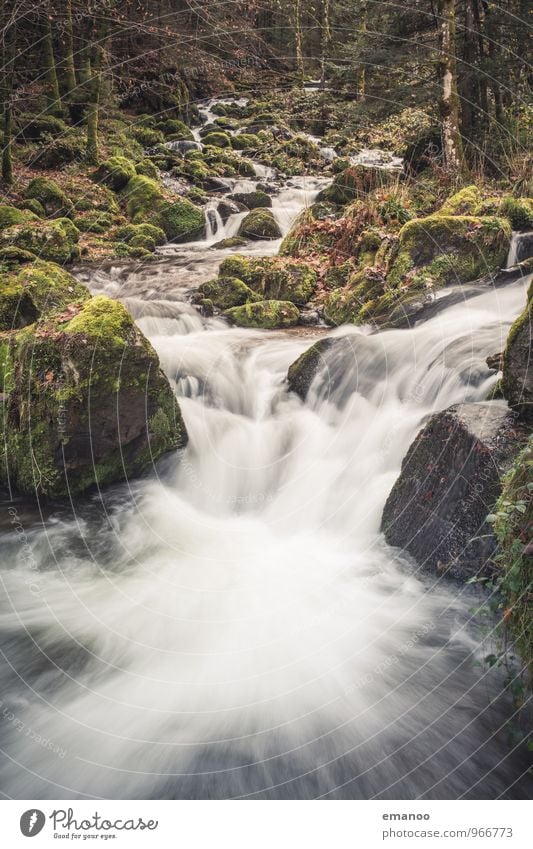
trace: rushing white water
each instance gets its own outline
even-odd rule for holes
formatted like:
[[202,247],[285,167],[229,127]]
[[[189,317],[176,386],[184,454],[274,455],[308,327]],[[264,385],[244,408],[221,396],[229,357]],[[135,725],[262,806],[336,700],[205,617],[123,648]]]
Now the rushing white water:
[[[371,333],[367,328],[341,328],[353,344],[343,360],[316,379],[306,405],[286,391],[286,369],[319,333],[266,333],[229,328],[221,319],[203,319],[187,301],[187,290],[212,276],[224,252],[209,247],[221,235],[218,228],[201,244],[168,247],[160,264],[83,272],[91,288],[122,299],[152,341],[177,392],[190,437],[186,450],[163,458],[151,474],[37,518],[21,505],[5,528],[0,576],[6,596],[0,618],[4,662],[0,683],[1,786],[5,795],[18,798],[118,797],[417,798],[524,796],[524,754],[507,746],[503,729],[511,710],[504,697],[495,701],[501,672],[474,665],[486,652],[470,613],[473,591],[426,578],[383,543],[379,530],[381,511],[411,440],[427,415],[456,402],[484,399],[495,380],[484,359],[502,348],[511,322],[524,306],[526,280],[496,289],[480,287],[478,296],[449,307],[415,329]],[[274,199],[273,211],[284,231],[317,189],[316,181],[296,179]],[[248,254],[272,252],[278,243],[249,244]]]

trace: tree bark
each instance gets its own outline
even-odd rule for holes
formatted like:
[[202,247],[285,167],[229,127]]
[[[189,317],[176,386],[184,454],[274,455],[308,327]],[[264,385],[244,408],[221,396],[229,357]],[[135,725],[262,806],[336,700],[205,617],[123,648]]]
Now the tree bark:
[[98,131],[101,85],[101,72],[105,43],[108,31],[108,21],[104,19],[91,49],[88,68],[90,76],[88,84],[87,138],[86,145],[86,161],[91,164],[98,165]]
[[2,181],[5,186],[10,186],[13,182],[12,149],[12,102],[14,74],[16,51],[16,21],[5,21],[5,5],[2,1],[1,12],[1,23],[4,28],[3,32],[2,57],[2,121],[3,137],[1,161],[1,169]]
[[62,117],[62,111],[60,93],[56,65],[53,47],[53,40],[51,22],[48,12],[45,13],[44,28],[43,47],[46,77],[48,85],[47,100],[48,98],[47,112],[57,117]]
[[460,174],[465,171],[465,165],[460,128],[460,114],[459,99],[457,89],[457,79],[455,45],[455,0],[438,0],[439,52],[438,70],[441,88],[441,96],[439,106],[442,133],[444,166],[446,170]]
[[295,0],[294,5],[294,29],[295,45],[296,65],[298,86],[303,88],[305,75],[302,39],[301,16],[301,0]]
[[66,0],[65,7],[65,60],[64,64],[65,72],[65,87],[68,95],[75,93],[77,83],[74,58],[72,8],[72,4],[71,0]]
[[[358,51],[361,52],[363,48],[367,31],[368,19],[368,4],[365,0],[360,1],[360,20],[357,39]],[[357,101],[364,102],[366,95],[366,69],[364,63],[359,62],[356,74],[356,93]]]

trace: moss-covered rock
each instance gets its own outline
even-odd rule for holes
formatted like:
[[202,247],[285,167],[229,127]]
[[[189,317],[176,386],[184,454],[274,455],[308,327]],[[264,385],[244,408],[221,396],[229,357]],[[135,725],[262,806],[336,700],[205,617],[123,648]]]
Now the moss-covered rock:
[[183,122],[177,119],[171,118],[167,118],[166,120],[158,122],[156,125],[156,129],[163,133],[167,137],[172,137],[172,140],[187,140],[194,141],[194,135],[189,127]]
[[90,233],[103,234],[108,233],[113,224],[114,216],[110,213],[98,211],[89,211],[75,218],[74,223],[77,228],[82,232]]
[[344,287],[332,291],[326,295],[323,305],[324,318],[330,324],[334,326],[351,323],[357,323],[357,318],[362,306],[361,298],[354,290]]
[[152,147],[165,141],[165,137],[163,133],[153,128],[138,125],[130,128],[129,132],[134,139],[145,148]]
[[45,209],[39,201],[35,199],[28,199],[17,202],[17,208],[22,210],[26,210],[31,212],[39,218],[44,218],[46,215]]
[[0,206],[0,230],[19,224],[37,220],[37,216],[29,210],[23,209],[19,209],[13,206],[2,204]]
[[404,225],[399,234],[399,246],[397,255],[387,275],[387,285],[394,287],[402,284],[424,288],[452,283],[465,283],[484,276],[505,264],[511,237],[511,229],[506,219],[497,217],[451,216],[438,214],[422,219],[415,219]]
[[386,169],[357,165],[351,166],[335,176],[332,185],[322,190],[317,197],[317,201],[332,202],[339,205],[344,205],[359,198],[364,197],[377,188],[387,186],[397,181],[398,177],[396,173]]
[[296,393],[305,402],[312,383],[321,367],[327,367],[327,363],[324,358],[326,352],[338,344],[341,340],[328,337],[321,339],[305,351],[289,368],[287,376],[288,386],[289,390]]
[[177,402],[166,378],[161,371],[156,353],[120,303],[99,296],[52,314],[38,324],[3,336],[2,343],[5,383],[0,425],[3,456],[0,466],[0,478],[21,493],[60,497],[79,494],[94,484],[100,485],[128,478],[148,468],[162,453],[185,445],[187,437]]
[[158,227],[148,223],[141,224],[129,224],[118,227],[113,231],[113,238],[121,242],[128,244],[133,240],[139,237],[144,237],[152,240],[155,245],[163,245],[166,241],[166,237],[164,231]]
[[58,184],[54,180],[43,177],[39,177],[34,179],[28,184],[23,192],[23,198],[37,200],[43,208],[48,218],[60,218],[73,216],[73,204]]
[[475,215],[482,199],[480,190],[475,184],[464,188],[447,199],[440,210],[440,214],[445,215]]
[[110,187],[117,192],[125,188],[128,183],[137,173],[134,165],[126,157],[120,156],[113,156],[101,163],[92,178],[98,183],[102,183]]
[[201,284],[198,290],[199,300],[209,299],[213,305],[222,310],[249,303],[260,301],[261,297],[242,281],[234,277],[221,277],[214,280]]
[[230,135],[226,133],[218,131],[213,131],[206,134],[203,139],[204,145],[220,148],[232,148],[232,141]]
[[10,227],[0,232],[0,247],[6,247],[13,246],[32,253],[38,258],[63,264],[80,259],[80,253],[78,245],[79,231],[69,219],[63,217],[59,219],[31,222]]
[[259,208],[268,208],[272,207],[272,197],[265,192],[257,190],[256,191],[248,192],[235,193],[228,196],[228,200],[238,203],[251,210]]
[[126,211],[129,218],[135,223],[141,223],[147,220],[147,218],[157,213],[159,209],[165,200],[161,187],[157,182],[147,177],[140,175],[134,175],[127,183],[123,191],[123,196],[126,202]]
[[158,180],[160,176],[159,170],[155,164],[149,159],[145,158],[140,162],[135,165],[135,172],[140,175],[145,176],[149,178],[154,180]]
[[[35,322],[44,314],[52,310],[65,307],[73,301],[82,302],[89,298],[89,291],[80,284],[67,272],[54,263],[37,260],[30,262],[14,263],[10,271],[2,274],[0,286],[0,330],[4,331],[24,327]],[[1,254],[0,264],[3,264]]]
[[224,314],[230,322],[241,327],[264,329],[274,329],[290,327],[296,325],[299,320],[299,311],[293,303],[286,301],[267,300],[254,303],[249,303],[226,310]]
[[253,259],[238,255],[233,255],[224,260],[221,264],[219,273],[221,277],[236,277],[244,282],[264,300],[290,301],[299,305],[305,305],[313,295],[317,281],[317,274],[309,265],[279,257]]
[[236,150],[242,150],[249,149],[256,150],[261,147],[261,140],[257,134],[247,133],[239,133],[234,135],[232,139],[233,148]]
[[28,163],[30,166],[45,170],[52,169],[58,169],[65,165],[77,162],[82,161],[85,155],[85,141],[80,135],[74,134],[69,134],[56,138],[51,142],[40,146],[36,154],[32,156]]
[[168,239],[175,242],[186,242],[204,239],[206,230],[204,213],[187,199],[183,198],[176,201],[163,204],[154,220],[164,231]]
[[505,216],[510,220],[513,230],[526,230],[533,229],[533,198],[516,198],[512,196],[508,196],[503,199],[498,213]]
[[532,350],[533,328],[533,282],[529,288],[527,305],[524,311],[514,323],[511,328],[504,353],[501,389],[510,406],[517,411],[522,418],[533,423],[533,357]]
[[51,115],[21,115],[17,121],[17,127],[16,140],[26,142],[38,142],[61,136],[67,132],[68,128],[65,122],[61,119]]
[[253,240],[272,239],[276,239],[281,237],[282,233],[270,210],[259,208],[249,213],[241,223],[238,233],[239,236]]

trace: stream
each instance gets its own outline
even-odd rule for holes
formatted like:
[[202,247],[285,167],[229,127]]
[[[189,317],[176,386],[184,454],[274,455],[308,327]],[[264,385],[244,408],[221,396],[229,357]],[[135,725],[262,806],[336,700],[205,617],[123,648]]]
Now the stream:
[[[368,327],[312,328],[270,332],[230,328],[220,317],[205,318],[189,303],[191,289],[214,276],[221,259],[232,252],[211,246],[237,230],[238,221],[230,219],[200,243],[164,246],[157,262],[80,269],[78,277],[92,289],[122,300],[157,350],[163,367],[177,393],[191,441],[184,451],[164,456],[146,477],[111,487],[73,505],[43,508],[39,516],[21,504],[16,526],[4,529],[0,574],[5,594],[0,620],[4,660],[0,686],[0,785],[5,796],[17,798],[349,798],[353,799],[526,798],[530,790],[527,755],[507,739],[513,704],[501,689],[504,672],[481,663],[493,646],[471,609],[480,602],[478,590],[419,574],[416,565],[386,545],[379,530],[382,509],[410,443],[427,416],[452,404],[484,399],[496,380],[484,358],[502,349],[511,323],[524,307],[527,280],[500,287],[481,286],[475,296],[445,308],[413,329],[372,332]],[[347,336],[353,342],[332,378],[317,380],[306,404],[286,390],[287,367],[323,333]],[[273,212],[284,234],[325,181],[307,176],[288,180],[273,197]],[[250,243],[238,252],[261,256],[277,252],[279,241]]]

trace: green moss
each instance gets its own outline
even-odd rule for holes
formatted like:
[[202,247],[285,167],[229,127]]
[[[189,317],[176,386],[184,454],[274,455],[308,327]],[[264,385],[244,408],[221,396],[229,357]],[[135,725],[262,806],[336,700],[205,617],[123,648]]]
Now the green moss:
[[163,133],[152,128],[141,126],[132,126],[129,131],[133,138],[145,148],[154,146],[165,141],[165,137]]
[[503,366],[501,384],[502,393],[512,408],[524,419],[533,423],[533,371],[531,363],[531,341],[533,334],[533,281],[529,287],[527,304],[525,309],[512,325],[507,340],[503,358]]
[[4,336],[2,354],[4,374],[8,377],[8,396],[4,403],[0,437],[1,450],[7,452],[1,459],[0,479],[4,482],[9,479],[13,489],[27,494],[42,493],[55,498],[80,493],[95,483],[104,484],[140,473],[164,452],[185,445],[187,436],[174,395],[160,368],[155,351],[139,330],[123,306],[102,296],[48,315],[36,325]]
[[203,141],[205,145],[220,148],[232,148],[232,144],[231,137],[226,133],[214,131],[209,133],[204,137]]
[[101,163],[92,178],[98,183],[102,183],[110,187],[117,192],[125,188],[128,183],[136,174],[135,166],[125,157],[121,156],[113,156]]
[[233,255],[224,260],[221,264],[219,274],[221,278],[235,277],[243,281],[264,300],[290,301],[296,304],[302,305],[308,302],[314,293],[317,281],[317,273],[305,263],[292,261],[281,257],[277,257],[258,259],[249,259],[240,255]]
[[387,276],[389,286],[397,286],[404,282],[420,282],[421,276],[425,276],[433,286],[440,286],[450,282],[465,283],[483,276],[504,265],[510,243],[511,231],[507,220],[498,217],[448,216],[437,214],[426,218],[410,221],[400,230],[398,252]]
[[39,147],[35,155],[32,155],[28,162],[29,167],[46,170],[51,169],[57,170],[66,165],[83,160],[86,146],[85,139],[80,135],[74,132],[55,139],[51,142]]
[[496,505],[492,518],[494,522],[494,530],[499,543],[498,563],[501,570],[500,590],[504,601],[503,623],[509,629],[517,650],[527,666],[531,683],[533,679],[533,619],[531,615],[531,599],[533,592],[533,555],[531,551],[531,540],[533,536],[533,509],[532,490],[533,470],[533,437],[530,437],[526,446],[517,456],[511,469],[502,480],[502,493]]
[[172,137],[172,140],[194,140],[194,136],[191,130],[184,122],[177,119],[169,118],[156,124],[156,128],[160,131],[167,137]]
[[37,260],[32,263],[14,267],[12,271],[2,276],[0,286],[0,331],[23,327],[36,321],[44,314],[56,309],[63,308],[73,301],[81,302],[89,298],[88,290],[63,269],[53,263]]
[[149,216],[155,214],[164,202],[164,196],[160,186],[157,182],[141,175],[136,175],[129,180],[123,191],[123,196],[126,201],[126,210],[129,218],[135,223],[142,223]]
[[240,133],[233,136],[232,140],[233,148],[237,150],[252,149],[257,150],[261,145],[261,140],[256,134],[246,133]]
[[114,216],[110,213],[98,211],[89,211],[83,215],[75,217],[74,225],[82,232],[102,234],[108,233],[114,221]]
[[258,208],[268,208],[272,206],[272,197],[265,192],[256,190],[256,191],[249,192],[235,193],[228,196],[228,200],[230,200],[243,205],[251,210]]
[[221,277],[217,279],[203,283],[198,290],[201,300],[208,299],[218,308],[223,310],[248,303],[256,302],[261,300],[260,296],[255,292],[240,279],[233,277]]
[[150,159],[146,158],[139,163],[135,164],[135,172],[140,175],[145,176],[149,178],[154,180],[158,180],[160,176],[159,170],[153,162]]
[[442,206],[439,212],[443,215],[472,215],[477,214],[477,210],[481,201],[481,193],[479,189],[476,185],[470,185],[449,197]]
[[299,311],[292,302],[269,300],[237,306],[225,311],[224,315],[233,323],[241,327],[264,329],[274,329],[295,326],[299,320]]
[[510,196],[503,199],[500,208],[500,214],[504,215],[510,220],[513,230],[528,230],[533,228],[533,199],[529,198],[517,198]]
[[11,226],[37,220],[37,216],[31,211],[23,209],[19,209],[9,205],[2,204],[0,207],[0,229],[4,229]]
[[164,232],[161,228],[148,223],[144,223],[139,225],[129,224],[118,227],[113,231],[113,238],[121,242],[128,243],[137,237],[145,237],[153,241],[157,245],[163,245],[166,241],[166,237]]
[[179,242],[194,241],[205,237],[205,220],[203,211],[186,199],[182,199],[171,203],[166,203],[160,208],[154,221],[163,230],[170,241]]
[[79,231],[69,219],[60,218],[55,220],[31,222],[27,224],[16,225],[6,229],[0,233],[0,247],[13,246],[32,253],[38,258],[63,264],[80,259],[80,253],[78,245]]
[[29,211],[39,218],[44,218],[46,215],[45,209],[39,201],[35,199],[28,199],[18,203],[17,205],[20,210],[27,210]]
[[318,196],[317,201],[329,201],[339,205],[344,205],[352,201],[365,196],[377,188],[390,185],[397,180],[397,175],[393,172],[383,169],[359,166],[351,166],[335,176],[332,185],[321,191]]
[[239,236],[255,240],[270,239],[276,239],[281,237],[281,231],[270,210],[268,209],[255,209],[247,215],[241,223],[238,233]]
[[45,211],[47,217],[67,217],[72,215],[73,211],[73,205],[71,200],[65,194],[58,184],[54,180],[43,177],[39,177],[34,179],[28,184],[23,193],[23,198],[37,200],[41,205]]

